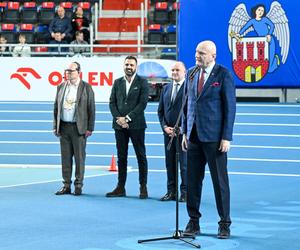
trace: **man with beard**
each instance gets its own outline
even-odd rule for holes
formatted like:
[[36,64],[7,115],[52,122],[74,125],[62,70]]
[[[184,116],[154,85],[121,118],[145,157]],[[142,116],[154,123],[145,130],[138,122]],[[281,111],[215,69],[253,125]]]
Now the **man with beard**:
[[148,85],[147,80],[142,78],[136,74],[137,64],[137,59],[132,56],[126,56],[124,63],[124,68],[125,76],[115,80],[112,89],[109,104],[110,110],[113,117],[113,128],[115,131],[115,135],[118,159],[118,182],[116,187],[113,191],[106,194],[106,197],[126,197],[125,182],[126,184],[127,170],[128,144],[130,138],[133,145],[137,158],[139,170],[140,193],[139,198],[144,199],[148,198],[147,185],[147,178],[148,168],[145,145],[145,135],[146,123],[144,113],[148,99]]

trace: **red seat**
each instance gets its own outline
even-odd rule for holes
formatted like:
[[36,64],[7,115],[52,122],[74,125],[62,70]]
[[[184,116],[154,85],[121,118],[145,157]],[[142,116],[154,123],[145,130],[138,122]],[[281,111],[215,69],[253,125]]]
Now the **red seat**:
[[21,9],[20,22],[23,23],[30,23],[35,24],[37,21],[37,6],[35,2],[25,2],[22,8]]
[[169,23],[168,2],[157,2],[155,5],[154,12],[153,16],[154,20],[155,23],[164,24]]
[[78,5],[78,7],[80,7],[84,10],[90,10],[91,6],[90,2],[79,2]]
[[33,24],[21,24],[20,27],[20,31],[34,31],[34,27]]
[[49,25],[49,24],[54,17],[55,15],[55,3],[53,2],[43,2],[39,10],[38,21],[40,24],[44,24]]
[[15,31],[15,25],[13,24],[9,24],[5,23],[1,25],[2,32],[3,31]]
[[20,15],[19,9],[20,5],[20,3],[18,2],[9,2],[8,1],[7,6],[3,11],[2,21],[6,23],[19,23]]
[[60,5],[62,7],[65,9],[65,15],[70,18],[72,18],[73,14],[73,3],[71,2],[61,2]]

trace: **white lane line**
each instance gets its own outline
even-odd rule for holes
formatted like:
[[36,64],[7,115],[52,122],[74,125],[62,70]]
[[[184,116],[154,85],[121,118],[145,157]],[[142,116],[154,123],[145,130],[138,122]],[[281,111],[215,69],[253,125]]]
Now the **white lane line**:
[[[250,137],[248,136],[257,137],[287,137],[300,138],[300,136],[298,133],[297,135],[291,134],[268,134],[250,133],[233,133],[234,136],[245,136]],[[53,131],[51,130],[0,130],[0,133],[53,133]],[[114,134],[114,131],[112,130],[108,131],[93,131],[93,134]],[[144,132],[147,134],[154,135],[162,135],[162,132],[146,132],[148,131]]]
[[250,137],[248,136],[257,137],[285,137],[300,138],[300,135],[298,134],[267,134],[251,133],[233,133],[234,136],[245,136]]
[[[0,130],[0,133],[53,133],[53,131],[51,130]],[[108,130],[110,131],[93,131],[93,134],[114,134],[114,131],[112,130]],[[162,132],[145,132],[146,134],[157,135],[161,135],[164,133]]]
[[[242,103],[237,103],[237,106],[240,107],[281,107],[287,108],[291,107],[296,108],[300,108],[300,105],[298,104],[262,104],[250,103],[246,104]],[[37,105],[35,104],[45,105],[49,105],[49,104],[53,105],[55,103],[52,101],[0,101],[0,104],[32,104]],[[158,106],[158,102],[148,102],[147,106]],[[96,105],[104,105],[106,106],[110,104],[107,102],[96,102]]]
[[288,113],[243,113],[237,112],[236,115],[241,116],[278,116],[282,117],[283,116],[288,117],[292,116],[290,117],[299,117],[300,115],[300,114],[296,113],[286,114]]
[[[280,149],[295,150],[299,150],[300,148],[300,147],[284,146],[271,146],[265,145],[267,146],[257,145],[242,145],[235,144],[231,145],[231,148],[250,148],[269,149]],[[0,144],[36,144],[40,145],[38,144],[44,145],[42,144],[51,145],[57,145],[60,143],[57,141],[53,142],[47,141],[0,141]],[[113,142],[94,142],[88,141],[87,144],[92,145],[110,145],[114,146],[117,144]],[[165,145],[162,143],[146,143],[146,146],[155,146],[162,147]],[[129,145],[132,145],[132,143],[129,143]]]
[[[295,160],[291,159],[278,159],[258,158],[241,158],[229,157],[228,160],[235,161],[248,161],[267,162],[285,162],[296,163],[300,163],[300,160],[296,159]],[[30,153],[0,153],[0,156],[10,156],[17,157],[15,156],[28,157],[60,157],[59,153],[56,154],[52,153],[51,154],[47,153],[38,153],[34,154]],[[111,155],[103,155],[87,154],[87,157],[94,158],[111,158]],[[146,157],[149,159],[165,159],[165,156],[160,156],[150,155]],[[132,158],[136,159],[136,155],[128,155],[128,158]]]
[[[300,177],[300,174],[291,174],[271,173],[266,173],[246,172],[228,172],[229,175],[235,175],[254,176],[263,176],[282,177]],[[0,190],[2,188],[9,188],[27,186],[41,184],[45,184],[62,181],[62,179],[55,179],[53,180],[44,181],[25,183],[21,184],[17,184],[11,185],[0,186]],[[105,176],[114,175],[118,172],[106,172],[108,173],[104,173],[95,175],[88,175],[84,177],[86,178],[91,178]],[[165,170],[149,170],[151,169],[147,170],[150,172],[157,173],[164,173],[167,171]],[[139,170],[137,169],[130,169],[129,168],[128,173],[132,172],[136,172]],[[206,174],[210,174],[210,172],[209,171],[205,171]]]
[[[237,122],[236,121],[235,126],[271,126],[290,127],[300,127],[300,124],[296,124],[292,123],[288,124],[288,123],[249,123],[241,123]],[[52,120],[0,120],[0,123],[6,123],[10,122],[17,123],[51,123],[54,121]],[[110,124],[113,122],[111,121],[103,120],[94,121],[96,122],[94,123],[101,124]],[[155,124],[159,125],[160,123],[157,121],[147,121],[147,124]]]
[[[62,181],[62,179],[53,179],[55,180],[42,181],[36,182],[32,182],[28,183],[18,184],[10,185],[0,186],[0,190],[2,188],[8,188],[17,187],[33,185],[41,184],[45,184],[49,183],[58,182]],[[106,173],[94,175],[88,175],[83,178],[90,178],[102,176],[114,175],[117,172],[108,172]]]
[[238,126],[276,126],[285,127],[283,126],[288,127],[299,127],[300,125],[300,124],[295,124],[289,123],[291,124],[283,123],[241,123],[237,122],[233,125]]
[[[300,115],[299,113],[261,113],[243,112],[238,112],[237,111],[236,116],[266,116],[283,117],[281,116],[288,117],[299,117]],[[51,110],[0,110],[0,113],[44,113],[48,114],[49,113],[53,113],[53,111]],[[157,115],[157,111],[145,111],[145,114],[152,115]],[[96,114],[111,114],[111,112],[109,111],[96,111]]]
[[[243,172],[229,171],[228,174],[233,175],[245,175],[262,176],[271,176],[288,177],[300,177],[300,174],[294,174],[276,173],[268,173],[250,172]],[[153,169],[148,171],[152,172],[156,172],[158,173],[162,172],[166,172],[166,170],[155,170]],[[138,169],[132,169],[132,172],[138,172]],[[210,174],[210,171],[206,170],[208,171],[205,171],[206,174]]]

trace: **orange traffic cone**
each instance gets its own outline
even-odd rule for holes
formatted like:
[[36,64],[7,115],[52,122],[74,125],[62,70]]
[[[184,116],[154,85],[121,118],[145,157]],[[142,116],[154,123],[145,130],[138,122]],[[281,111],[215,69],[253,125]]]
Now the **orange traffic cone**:
[[110,166],[109,171],[117,171],[117,169],[115,159],[114,154],[112,154],[112,157]]

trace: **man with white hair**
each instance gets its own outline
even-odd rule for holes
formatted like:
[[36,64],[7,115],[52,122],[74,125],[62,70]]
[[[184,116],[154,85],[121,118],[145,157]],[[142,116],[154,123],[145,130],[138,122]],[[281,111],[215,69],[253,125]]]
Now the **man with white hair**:
[[185,111],[183,115],[182,124],[183,137],[182,144],[183,151],[187,151],[187,209],[190,219],[184,232],[186,234],[198,235],[200,232],[199,220],[201,216],[199,209],[201,200],[202,184],[204,177],[206,164],[208,164],[213,184],[218,213],[220,217],[219,226],[217,237],[222,239],[226,239],[230,237],[230,227],[231,223],[230,212],[230,193],[227,166],[227,156],[232,138],[236,108],[235,87],[232,75],[225,67],[216,63],[216,45],[211,41],[202,41],[197,45],[195,56],[196,62],[196,66],[188,70],[185,83],[185,93],[188,92],[188,97]]

